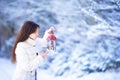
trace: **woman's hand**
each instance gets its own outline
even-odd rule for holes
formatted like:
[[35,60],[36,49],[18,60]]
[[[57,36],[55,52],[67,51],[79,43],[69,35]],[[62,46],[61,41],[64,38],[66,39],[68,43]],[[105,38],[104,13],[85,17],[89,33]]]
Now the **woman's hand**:
[[55,29],[52,25],[48,30],[49,35],[52,31],[53,34],[55,31]]
[[44,35],[43,38],[43,44],[44,42],[47,38],[49,35],[50,34],[52,34],[53,33],[54,35],[55,29],[54,27],[50,27],[50,28],[46,30]]
[[48,53],[46,52],[40,54],[44,59],[46,57]]

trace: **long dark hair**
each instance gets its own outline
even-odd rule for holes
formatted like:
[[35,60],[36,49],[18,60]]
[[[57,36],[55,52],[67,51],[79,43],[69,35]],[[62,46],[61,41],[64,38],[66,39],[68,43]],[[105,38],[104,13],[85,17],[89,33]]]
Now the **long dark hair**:
[[22,42],[28,39],[30,34],[35,32],[37,29],[38,27],[39,29],[39,25],[31,21],[26,21],[23,25],[21,29],[18,33],[16,37],[16,38],[12,51],[12,62],[15,63],[16,61],[16,57],[15,50],[18,42]]

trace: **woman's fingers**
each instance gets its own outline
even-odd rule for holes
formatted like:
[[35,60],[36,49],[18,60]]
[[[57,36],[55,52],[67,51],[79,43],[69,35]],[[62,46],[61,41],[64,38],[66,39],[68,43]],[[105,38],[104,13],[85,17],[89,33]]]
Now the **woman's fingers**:
[[47,53],[44,53],[40,54],[44,59],[47,55]]

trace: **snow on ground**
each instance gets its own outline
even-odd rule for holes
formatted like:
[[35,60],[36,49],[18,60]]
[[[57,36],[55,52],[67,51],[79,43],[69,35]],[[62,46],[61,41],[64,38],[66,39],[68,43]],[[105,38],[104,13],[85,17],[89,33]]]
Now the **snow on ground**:
[[[120,80],[120,72],[115,72],[117,73],[113,72],[109,73],[111,72],[101,73],[103,72],[100,73],[96,73],[98,72],[90,74],[85,76],[84,77],[75,79],[76,78],[71,77],[71,74],[68,78],[62,77],[54,77],[54,76],[49,74],[46,70],[43,70],[39,69],[38,72],[38,80]],[[15,65],[10,62],[11,61],[6,59],[0,58],[0,80],[11,80],[12,79],[12,75],[14,71],[15,67]]]
[[[0,58],[0,80],[12,80],[12,74],[14,73],[15,65],[16,64],[13,64],[10,62],[11,61],[6,59]],[[60,77],[54,77],[54,76],[49,74],[46,70],[43,70],[39,69],[38,72],[38,80],[64,80],[64,78]],[[67,78],[67,80],[71,80],[69,79]]]
[[0,80],[11,80],[12,76],[12,74],[14,71],[15,65],[10,62],[10,61],[6,59],[0,58]]
[[[13,64],[10,62],[11,61],[6,59],[0,58],[0,80],[12,80],[12,74],[14,73],[15,65],[16,64]],[[37,80],[49,80],[47,79],[51,80],[54,80],[54,78],[47,73],[47,72],[43,70],[39,70],[38,73],[39,71],[38,76],[39,79]]]

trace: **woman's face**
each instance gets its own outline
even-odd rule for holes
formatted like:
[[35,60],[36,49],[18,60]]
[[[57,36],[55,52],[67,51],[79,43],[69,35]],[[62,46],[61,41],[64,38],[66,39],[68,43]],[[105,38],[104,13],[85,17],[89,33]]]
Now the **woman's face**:
[[39,28],[37,27],[36,31],[33,33],[29,35],[29,37],[35,40],[38,36],[39,34]]

